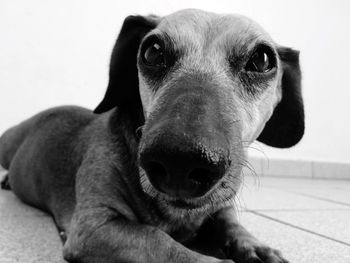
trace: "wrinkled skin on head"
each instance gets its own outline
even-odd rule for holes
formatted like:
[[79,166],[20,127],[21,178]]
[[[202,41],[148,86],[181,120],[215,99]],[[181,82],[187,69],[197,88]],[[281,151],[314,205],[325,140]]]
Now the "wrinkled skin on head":
[[[297,51],[277,45],[263,29],[253,21],[241,15],[219,15],[189,8],[164,17],[148,16],[130,16],[125,21],[112,54],[109,85],[104,99],[96,109],[96,113],[104,112],[116,106],[118,110],[133,122],[133,127],[139,131],[140,137],[138,151],[141,188],[155,203],[163,214],[173,221],[187,217],[212,213],[223,207],[232,205],[241,180],[242,167],[246,164],[245,151],[254,140],[258,140],[270,146],[284,148],[293,146],[302,138],[304,130],[304,115],[301,91],[301,76]],[[150,164],[154,163],[152,157],[163,167],[154,167]],[[200,183],[206,187],[199,187]]]
[[[204,12],[199,13],[190,10],[177,13],[161,19],[157,27],[146,35],[144,41],[155,35],[166,38],[173,52],[177,54],[174,64],[159,78],[155,77],[142,62],[140,50],[138,56],[139,86],[145,121],[142,138],[140,144],[140,149],[167,129],[167,134],[184,133],[193,140],[200,144],[204,139],[213,148],[226,151],[230,164],[223,177],[204,197],[195,202],[214,204],[216,209],[232,201],[240,183],[241,169],[245,162],[244,151],[248,145],[258,137],[266,122],[271,116],[274,108],[281,98],[280,80],[282,71],[278,60],[276,68],[261,80],[244,80],[249,77],[244,69],[245,63],[258,43],[267,43],[273,48],[277,48],[269,36],[256,24],[247,18],[241,16],[229,15],[224,17]],[[162,200],[174,200],[156,191],[141,168],[143,188],[151,195]],[[205,23],[195,23],[198,19],[206,21]],[[163,209],[170,209],[167,202]],[[191,199],[186,201],[194,203]]]

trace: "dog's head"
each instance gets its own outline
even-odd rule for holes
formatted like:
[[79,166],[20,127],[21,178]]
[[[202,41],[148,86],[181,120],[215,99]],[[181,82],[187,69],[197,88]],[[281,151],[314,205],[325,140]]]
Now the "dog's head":
[[130,16],[125,20],[113,51],[110,68],[109,83],[105,97],[94,113],[101,113],[118,106],[118,111],[131,117],[135,128],[143,127],[139,145],[140,180],[144,191],[158,201],[170,215],[175,210],[207,210],[219,208],[231,201],[239,187],[241,168],[244,164],[244,148],[256,139],[268,145],[281,148],[294,146],[302,137],[304,130],[304,115],[300,84],[301,80],[297,51],[277,45],[261,27],[248,18],[237,15],[219,15],[196,10],[184,10],[162,18],[156,17]]

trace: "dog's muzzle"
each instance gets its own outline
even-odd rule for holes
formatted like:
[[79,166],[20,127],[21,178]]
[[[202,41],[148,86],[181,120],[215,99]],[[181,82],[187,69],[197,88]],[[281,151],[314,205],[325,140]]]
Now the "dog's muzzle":
[[203,196],[223,177],[230,163],[229,157],[230,147],[223,133],[220,129],[221,125],[217,106],[213,101],[195,93],[175,97],[171,101],[171,103],[166,106],[151,124],[146,125],[144,137],[140,149],[140,165],[145,171],[153,187],[160,191],[170,196],[183,199]]
[[159,191],[175,197],[186,198],[198,197],[203,195],[222,178],[225,173],[228,162],[228,159],[223,152],[217,149],[212,149],[201,143],[194,143],[187,138],[182,136],[167,133],[158,136],[152,144],[144,148],[140,156],[141,165],[145,171],[152,185]]

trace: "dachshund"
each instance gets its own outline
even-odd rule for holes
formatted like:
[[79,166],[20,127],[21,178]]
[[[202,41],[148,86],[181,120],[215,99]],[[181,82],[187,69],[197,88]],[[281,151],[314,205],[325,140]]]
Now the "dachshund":
[[285,148],[293,146],[299,142],[304,132],[304,115],[298,50],[277,45],[257,23],[242,15],[222,15],[187,8],[164,17],[153,16],[130,16],[125,19],[111,55],[108,87],[103,99],[94,111],[74,106],[57,107],[42,112],[7,130],[0,139],[0,164],[9,172],[2,185],[10,187],[21,200],[52,215],[63,242],[63,257],[69,262],[97,263],[102,262],[167,263],[213,263],[245,262],[288,263],[279,251],[265,245],[252,236],[236,219],[235,197],[242,180],[242,168],[247,165],[246,149],[255,139],[272,147]]

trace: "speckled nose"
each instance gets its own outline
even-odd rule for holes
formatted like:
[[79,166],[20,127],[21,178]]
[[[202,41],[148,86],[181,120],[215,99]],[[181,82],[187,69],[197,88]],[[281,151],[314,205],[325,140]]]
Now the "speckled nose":
[[224,175],[229,162],[228,157],[224,150],[218,146],[214,149],[202,143],[195,143],[187,138],[172,134],[170,131],[157,136],[152,143],[143,149],[140,155],[141,166],[145,170],[148,177],[153,186],[159,191],[171,196],[183,198],[192,198],[201,196],[208,192]]

